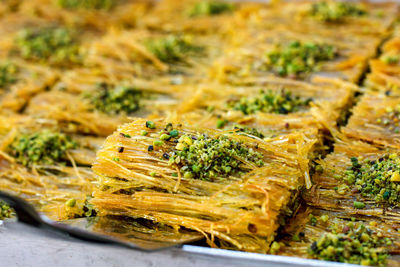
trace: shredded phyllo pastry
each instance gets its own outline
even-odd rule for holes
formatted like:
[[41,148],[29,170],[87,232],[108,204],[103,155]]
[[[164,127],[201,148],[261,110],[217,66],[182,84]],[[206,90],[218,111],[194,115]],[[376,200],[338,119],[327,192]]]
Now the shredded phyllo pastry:
[[[399,4],[361,1],[323,0],[280,1],[176,0],[33,0],[29,1],[7,0],[0,3],[0,190],[17,195],[33,204],[39,211],[58,221],[87,218],[94,229],[105,234],[127,237],[134,233],[151,233],[154,240],[170,243],[203,238],[202,245],[235,250],[291,256],[365,265],[395,265],[400,246],[400,30],[398,22]],[[14,216],[14,212],[6,203],[0,202],[0,221]]]
[[130,216],[134,218],[146,218],[169,225],[186,228],[203,232],[209,244],[249,251],[266,252],[280,223],[279,217],[295,212],[296,203],[292,203],[292,198],[304,185],[303,173],[297,167],[300,160],[308,160],[300,155],[310,148],[302,134],[288,135],[284,138],[273,139],[267,142],[238,134],[198,128],[192,128],[159,120],[153,122],[141,119],[122,126],[112,136],[108,137],[103,149],[99,151],[93,168],[99,178],[100,187],[92,201],[99,210],[101,215],[111,215]]

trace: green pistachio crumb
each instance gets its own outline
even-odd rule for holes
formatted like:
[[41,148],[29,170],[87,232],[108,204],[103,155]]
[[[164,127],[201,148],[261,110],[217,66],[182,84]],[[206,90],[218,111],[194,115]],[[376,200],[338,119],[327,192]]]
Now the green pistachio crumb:
[[348,185],[344,184],[340,184],[337,188],[336,190],[338,194],[343,195],[347,194],[346,193],[350,191],[350,187]]
[[390,56],[384,56],[380,58],[382,62],[384,62],[386,64],[397,64],[399,62],[400,58],[400,56],[398,55],[392,55]]
[[323,167],[321,165],[317,165],[315,168],[315,171],[321,173],[323,172]]
[[78,44],[75,37],[69,29],[63,27],[49,26],[50,27],[34,28],[29,28],[21,30],[18,34],[16,41],[17,50],[23,58],[34,61],[50,63],[51,64],[63,66],[73,64],[81,63],[81,55]]
[[367,14],[366,10],[359,4],[355,3],[348,2],[320,1],[322,2],[313,3],[310,9],[309,14],[319,20],[325,22],[340,22],[345,18],[350,16],[357,17]]
[[323,222],[327,222],[329,219],[329,215],[325,214],[321,216],[320,217],[321,221]]
[[12,217],[14,213],[12,209],[7,203],[2,200],[0,200],[0,220],[4,220],[5,219],[10,218]]
[[139,133],[143,136],[145,136],[149,133],[145,130],[143,130]]
[[294,96],[290,91],[282,90],[276,92],[271,90],[266,92],[261,90],[259,94],[255,97],[244,97],[240,99],[230,100],[227,103],[227,107],[234,110],[239,110],[245,115],[249,115],[258,112],[268,113],[287,114],[300,111],[303,108],[308,107],[312,99],[308,98],[304,99],[299,96]]
[[385,155],[372,160],[353,157],[350,159],[351,165],[346,172],[343,178],[347,183],[353,185],[360,193],[364,197],[369,197],[375,200],[376,204],[384,204],[386,203],[394,207],[399,205],[400,201],[400,188],[399,184],[400,180],[400,157],[396,154],[391,154],[389,155]]
[[186,172],[185,172],[183,177],[186,178],[193,178],[194,176],[194,174],[192,172],[188,171]]
[[201,170],[200,166],[196,165],[193,165],[192,167],[192,171],[196,173],[197,173]]
[[[243,174],[251,170],[247,166],[254,165],[260,168],[264,164],[262,154],[247,146],[240,142],[232,140],[224,135],[217,138],[212,138],[202,134],[198,134],[195,136],[184,135],[180,136],[174,150],[168,154],[169,161],[169,165],[176,165],[180,170],[185,178],[190,178],[206,180],[213,180],[219,178],[227,178],[233,176],[239,177]],[[243,163],[248,161],[248,165]]]
[[153,143],[154,146],[161,146],[165,143],[163,141],[159,140],[154,140]]
[[77,143],[69,137],[62,133],[53,132],[49,130],[44,130],[34,133],[21,134],[17,137],[16,137],[9,147],[10,154],[17,159],[17,161],[26,166],[30,166],[40,164],[44,164],[51,165],[57,162],[64,163],[68,161],[66,157],[66,152],[77,147]]
[[92,9],[97,10],[101,9],[105,10],[109,10],[115,5],[116,1],[117,0],[58,0],[57,2],[60,7],[70,9],[88,9],[88,10]]
[[160,137],[160,139],[164,141],[172,139],[171,138],[171,136],[167,134],[162,134]]
[[324,234],[308,248],[308,254],[314,258],[323,260],[374,266],[384,266],[388,256],[386,247],[387,238],[380,238],[377,233],[370,228],[361,223],[355,223],[351,222],[344,226],[335,225],[331,228],[331,232]]
[[204,50],[204,47],[194,44],[192,37],[187,35],[183,36],[179,35],[167,35],[169,36],[158,38],[148,39],[145,43],[146,48],[152,53],[160,60],[167,63],[172,63],[184,61],[185,56],[196,55],[200,53]]
[[152,121],[146,121],[145,125],[146,125],[147,128],[151,129],[155,129],[156,127],[154,122]]
[[83,97],[88,100],[94,107],[96,109],[107,114],[113,115],[122,114],[131,114],[139,110],[142,106],[142,100],[150,97],[146,94],[139,90],[129,86],[113,86],[109,84],[105,83],[101,83],[97,85],[96,90],[92,90],[84,93]]
[[76,199],[72,199],[74,198],[67,200],[65,204],[66,206],[70,207],[74,207],[76,204]]
[[195,17],[198,16],[206,16],[219,15],[219,14],[233,11],[235,9],[235,5],[232,3],[225,2],[216,0],[211,0],[207,1],[201,1],[196,3],[189,11],[189,16]]
[[311,42],[303,43],[299,41],[291,41],[288,45],[283,47],[279,46],[274,50],[267,53],[265,67],[273,71],[282,76],[291,76],[296,77],[305,73],[309,73],[318,70],[320,62],[331,60],[337,57],[337,51],[332,45],[324,44],[319,44]]
[[223,128],[228,122],[228,121],[223,119],[219,119],[217,122],[216,127],[219,129]]
[[357,201],[353,201],[355,202],[353,204],[356,209],[361,209],[365,208],[365,203]]
[[282,245],[281,243],[274,241],[271,245],[269,252],[272,254],[275,254],[281,249]]
[[292,240],[298,242],[301,240],[298,234],[294,234],[292,237]]
[[83,206],[84,217],[90,217],[97,218],[99,217],[95,217],[98,213],[98,209],[94,207],[94,205],[89,201],[93,198],[91,197],[93,196],[87,195]]
[[206,112],[210,112],[210,113],[214,111],[215,110],[215,106],[207,106],[206,110],[208,111]]
[[178,137],[179,133],[179,131],[177,130],[171,130],[169,133],[170,136],[173,137]]
[[376,121],[378,124],[382,125],[385,129],[390,131],[396,133],[400,132],[400,103],[399,105],[387,107],[385,111]]
[[241,125],[236,125],[233,127],[233,131],[234,129],[236,133],[240,134],[244,134],[254,136],[259,138],[262,139],[266,136],[260,131],[255,128],[253,128]]
[[5,63],[0,65],[0,89],[2,89],[6,88],[11,85],[17,82],[18,80],[17,76],[19,69],[15,64],[9,63]]
[[316,218],[313,214],[309,214],[309,219],[310,223],[312,226],[316,226],[316,225],[318,221],[317,216]]

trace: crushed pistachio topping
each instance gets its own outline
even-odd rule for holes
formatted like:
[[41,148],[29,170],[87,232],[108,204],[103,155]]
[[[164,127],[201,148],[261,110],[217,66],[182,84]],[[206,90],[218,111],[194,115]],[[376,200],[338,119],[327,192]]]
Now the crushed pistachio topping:
[[228,120],[224,119],[218,119],[216,125],[216,126],[218,129],[222,129],[227,123],[228,125]]
[[177,165],[185,178],[193,178],[207,180],[211,180],[218,177],[240,176],[250,170],[254,165],[259,167],[263,165],[262,154],[250,148],[239,142],[230,139],[224,136],[216,138],[211,138],[205,135],[190,136],[188,135],[182,135],[179,139],[174,152],[169,154],[169,165]]
[[292,92],[284,90],[276,91],[269,90],[266,92],[262,89],[259,94],[255,97],[244,97],[239,100],[229,100],[227,104],[228,108],[241,111],[245,115],[253,114],[257,112],[272,113],[283,114],[287,114],[300,111],[301,108],[307,107],[312,100],[309,98],[303,99],[299,96],[292,95]]
[[363,202],[358,201],[354,201],[353,204],[354,208],[358,209],[362,209],[365,208],[365,203]]
[[382,238],[381,233],[377,233],[367,226],[361,223],[350,222],[343,226],[335,224],[331,227],[331,232],[323,235],[308,248],[308,254],[314,258],[324,260],[372,266],[384,266],[388,255],[385,246],[393,244],[392,242],[388,237]]
[[393,64],[397,64],[400,60],[400,55],[385,55],[380,57],[380,60],[386,64],[393,65]]
[[76,41],[71,31],[64,27],[50,26],[48,27],[23,29],[18,34],[16,41],[18,51],[23,58],[30,60],[42,62],[50,62],[51,64],[62,65],[74,63],[75,64],[80,62],[81,60],[78,43]]
[[0,66],[0,88],[5,88],[17,82],[18,78],[17,77],[18,71],[18,67],[15,65],[10,63],[6,63],[1,65]]
[[340,22],[345,18],[351,16],[355,17],[362,16],[368,13],[366,11],[361,5],[355,3],[347,2],[323,1],[321,2],[313,3],[310,9],[310,15],[317,19],[321,21],[328,22]]
[[98,84],[98,90],[92,91],[83,94],[84,98],[88,99],[93,106],[98,110],[108,114],[114,115],[123,113],[124,114],[130,114],[139,110],[142,106],[142,100],[149,97],[149,96],[142,91],[130,86],[113,86],[109,84],[105,83]]
[[65,207],[67,214],[68,218],[73,219],[73,218],[92,217],[96,216],[98,212],[94,206],[90,202],[90,201],[92,197],[88,194],[83,202],[83,200],[77,200],[74,198],[68,199],[65,203]]
[[231,176],[239,177],[245,173],[256,167],[260,167],[264,165],[262,154],[254,149],[243,144],[242,142],[233,140],[225,136],[220,136],[213,138],[205,134],[196,134],[192,135],[186,134],[182,134],[177,130],[173,128],[172,124],[167,124],[164,130],[160,132],[160,140],[156,140],[148,151],[151,152],[156,146],[160,147],[165,143],[171,143],[174,147],[172,151],[163,153],[162,157],[167,160],[169,165],[178,167],[184,178],[189,178],[206,180],[211,181],[218,178],[227,178]]
[[218,15],[224,13],[233,11],[235,9],[235,5],[232,3],[217,1],[213,0],[215,1],[201,1],[195,4],[189,12],[189,15],[193,17],[198,16],[207,16]]
[[114,0],[58,0],[58,5],[64,8],[71,9],[97,9],[97,10],[101,9],[105,10],[109,10],[114,6],[116,1]]
[[325,214],[321,216],[320,215],[320,220],[325,223],[328,222],[329,218],[329,215]]
[[321,62],[334,59],[337,55],[336,49],[332,46],[327,44],[319,44],[311,42],[303,43],[299,41],[291,41],[288,45],[283,47],[279,46],[274,50],[267,53],[266,58],[265,67],[273,71],[282,76],[290,76],[297,77],[302,74],[317,71]]
[[400,105],[396,105],[395,107],[387,107],[384,113],[381,117],[377,119],[377,123],[383,126],[387,129],[395,133],[400,133]]
[[156,127],[154,122],[152,121],[146,121],[146,128],[153,129],[157,128]]
[[281,248],[285,247],[285,244],[283,242],[279,242],[275,241],[271,244],[269,252],[271,254],[278,254],[278,253],[281,249]]
[[[365,159],[353,157],[351,159],[352,166],[347,169],[344,179],[350,184],[353,184],[363,197],[372,197],[377,203],[386,204],[393,206],[397,206],[400,202],[400,157],[396,154],[392,154],[390,155],[386,155],[376,160]],[[355,208],[364,208],[365,204],[362,202],[355,201],[354,204]]]
[[97,215],[98,211],[95,207],[90,201],[92,198],[91,196],[87,196],[85,200],[83,208],[84,216],[87,217],[92,217]]
[[257,128],[252,128],[247,126],[241,125],[236,125],[233,127],[233,131],[234,129],[236,133],[240,134],[244,134],[254,136],[262,139],[266,136],[261,132],[256,129]]
[[65,204],[68,208],[69,207],[74,207],[76,204],[76,199],[73,198],[68,200],[65,202]]
[[77,143],[70,139],[71,138],[62,133],[54,132],[46,129],[39,132],[34,133],[22,134],[13,140],[9,147],[10,153],[16,160],[26,166],[29,166],[41,164],[46,164],[63,163],[67,162],[66,153],[69,149],[77,148]]
[[13,211],[11,207],[5,202],[1,200],[0,201],[0,220],[4,220],[4,219],[12,217],[13,213]]
[[160,60],[167,63],[171,63],[183,61],[185,56],[196,54],[203,51],[203,47],[198,45],[194,44],[192,37],[188,35],[167,35],[169,36],[158,38],[150,39],[145,42],[145,45],[150,52],[152,53]]
[[318,221],[317,216],[316,218],[313,214],[309,214],[309,221],[312,226],[316,226]]

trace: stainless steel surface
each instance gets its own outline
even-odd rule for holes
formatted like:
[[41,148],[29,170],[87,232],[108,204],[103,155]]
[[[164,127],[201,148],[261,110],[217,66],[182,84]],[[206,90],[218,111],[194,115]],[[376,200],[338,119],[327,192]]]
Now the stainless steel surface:
[[185,245],[182,247],[182,251],[207,256],[211,258],[216,257],[220,257],[229,259],[236,262],[240,261],[244,263],[255,263],[253,264],[261,263],[265,266],[269,266],[277,264],[280,266],[310,266],[333,267],[355,266],[359,266],[357,265],[331,262],[315,260],[292,257],[260,254],[258,253],[253,253],[234,251],[219,249],[205,247],[201,247],[189,245]]

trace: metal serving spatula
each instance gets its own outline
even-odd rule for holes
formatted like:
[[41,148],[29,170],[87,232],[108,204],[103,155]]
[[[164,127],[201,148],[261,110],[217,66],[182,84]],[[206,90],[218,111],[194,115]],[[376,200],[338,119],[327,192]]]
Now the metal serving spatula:
[[203,236],[195,232],[187,231],[187,232],[159,231],[153,229],[147,226],[145,221],[135,220],[128,218],[123,219],[115,217],[102,217],[82,218],[59,222],[53,221],[44,215],[37,212],[33,206],[24,200],[20,198],[1,191],[0,192],[0,198],[7,202],[15,211],[19,222],[47,231],[52,231],[65,234],[82,240],[99,243],[117,244],[134,249],[151,252],[173,247],[177,247],[203,239]]

